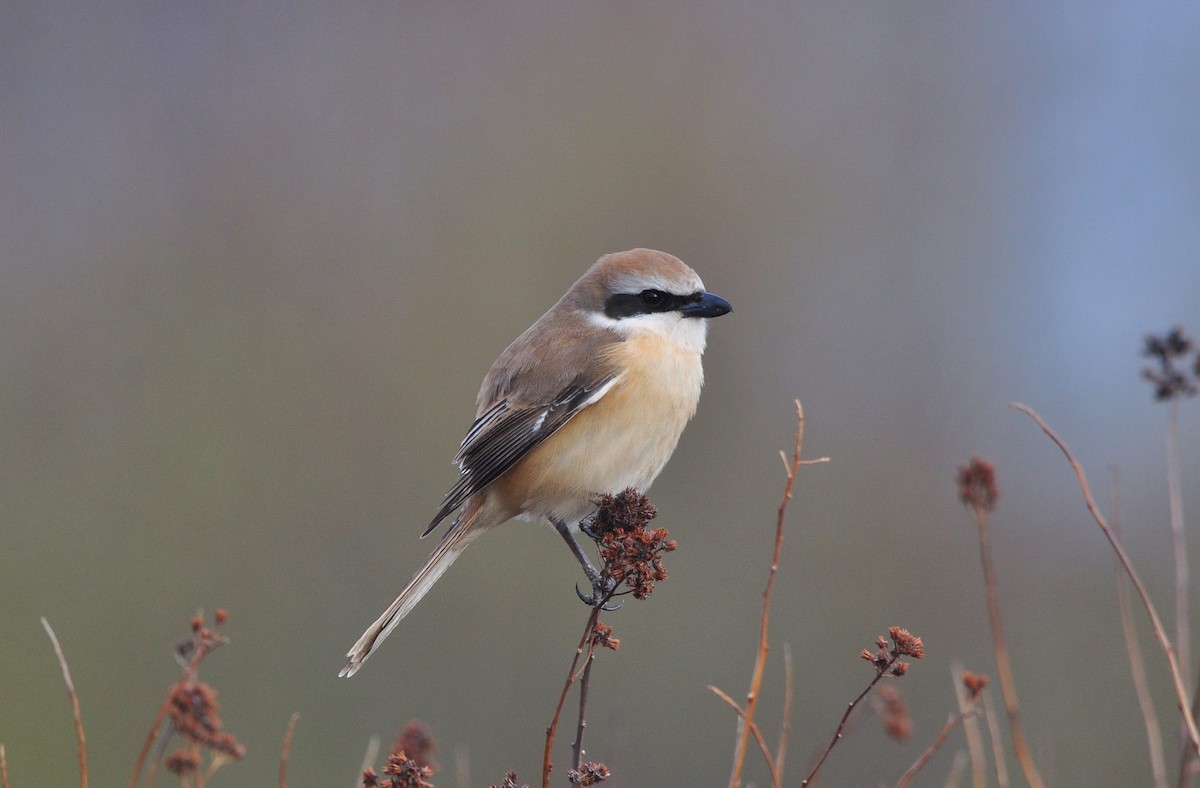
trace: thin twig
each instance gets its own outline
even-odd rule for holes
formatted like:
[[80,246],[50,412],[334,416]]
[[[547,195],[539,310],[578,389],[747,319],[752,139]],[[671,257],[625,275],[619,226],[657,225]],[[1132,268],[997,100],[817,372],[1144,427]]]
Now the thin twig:
[[580,658],[584,652],[603,607],[611,598],[616,587],[614,584],[613,591],[609,592],[603,600],[592,609],[583,633],[576,650],[569,670],[558,700],[551,722],[547,727],[542,767],[542,788],[549,788],[550,773],[552,768],[552,752],[558,724],[564,704],[571,687],[578,678],[576,671]]
[[1175,570],[1175,597],[1176,643],[1179,664],[1184,671],[1190,670],[1190,645],[1188,604],[1189,594],[1189,572],[1183,514],[1178,445],[1179,426],[1178,421],[1178,398],[1172,398],[1169,404],[1169,418],[1166,440],[1169,507]]
[[469,751],[465,744],[458,744],[455,748],[454,756],[455,762],[455,775],[458,788],[470,788],[471,784],[470,765]]
[[831,740],[818,760],[801,784],[801,788],[809,785],[832,751],[844,735],[847,721],[854,709],[873,688],[888,672],[899,659],[899,655],[893,655],[882,668],[878,668],[875,676],[861,693],[853,700],[849,704],[845,712],[840,719],[838,726]]
[[1096,504],[1082,468],[1061,438],[1031,409],[1019,403],[1009,403],[1011,407],[1024,413],[1036,422],[1042,430],[1062,451],[1076,475],[1088,509],[1108,540],[1123,568],[1128,575],[1150,619],[1153,629],[1167,660],[1179,710],[1186,723],[1189,743],[1193,751],[1200,755],[1200,732],[1191,713],[1187,690],[1176,655],[1176,651],[1168,636],[1156,609],[1123,546],[1108,524]]
[[583,738],[586,727],[586,707],[591,669],[595,660],[595,645],[593,641],[589,646],[585,664],[579,680],[579,711],[578,715],[576,737],[571,746],[573,757],[573,768],[579,769],[582,763],[583,749]]
[[[984,748],[983,738],[978,719],[972,716],[964,720],[964,734],[967,741],[969,757],[972,770],[972,785],[976,788],[987,788],[987,760]],[[970,697],[962,679],[966,667],[956,660],[952,666],[952,683],[955,693],[959,711],[964,712],[972,708],[974,702]]]
[[1044,783],[1035,765],[1023,729],[1011,665],[1002,626],[995,568],[991,553],[990,527],[990,513],[985,507],[971,506],[970,508],[978,530],[981,563],[984,577],[985,593],[998,676],[1012,736],[1014,754],[1031,788],[1044,788]]
[[[1133,681],[1147,735],[1152,774],[1156,788],[1167,788],[1167,779],[1160,723],[1151,698],[1143,655],[1136,632],[1128,586],[1129,580],[1114,561],[1119,615]],[[1120,488],[1116,467],[1109,467],[1109,495],[1113,529],[1119,538],[1121,527]]]
[[950,770],[944,783],[945,788],[957,788],[962,774],[969,766],[969,755],[960,749],[956,754]]
[[41,617],[41,622],[53,646],[59,662],[71,705],[78,747],[78,757],[80,772],[80,782],[81,788],[88,788],[88,778],[86,748],[86,739],[83,726],[79,701],[62,648],[52,628],[45,617]]
[[956,727],[969,717],[979,713],[979,707],[975,706],[950,718],[926,750],[922,753],[901,778],[897,784],[897,788],[904,788],[910,784],[913,778],[928,762],[940,748],[953,730]]
[[[1190,785],[1193,777],[1200,763],[1195,753],[1183,747],[1181,753],[1177,788],[1185,788]],[[1193,691],[1191,713],[1193,720],[1200,719],[1200,676],[1198,676],[1196,686]]]
[[772,757],[760,729],[753,721],[748,721],[744,710],[727,694],[714,685],[708,685],[708,689],[729,705],[736,713],[753,735],[766,762],[774,788],[781,788],[781,774],[777,767],[776,761]]
[[295,712],[291,715],[286,730],[282,750],[279,769],[279,782],[280,788],[287,788],[286,769],[290,754],[291,744],[296,726],[300,717],[299,712]]
[[768,628],[770,605],[783,543],[783,528],[795,478],[800,466],[809,462],[827,462],[828,458],[802,462],[801,455],[804,427],[804,412],[800,401],[796,399],[797,427],[793,458],[790,466],[784,461],[787,476],[783,499],[779,507],[772,561],[763,598],[758,649],[745,708],[744,724],[734,754],[734,763],[730,780],[730,788],[739,788],[750,734],[750,724],[753,720],[762,682],[766,659],[769,649]]
[[998,788],[1009,788],[1009,779],[1003,746],[1003,742],[999,722],[992,703],[990,694],[984,693],[981,699],[983,704],[986,721],[992,748]]
[[7,763],[4,743],[0,743],[0,788],[10,788],[7,771]]
[[783,777],[788,740],[790,733],[793,708],[793,670],[792,655],[789,643],[785,641],[783,645],[783,650],[785,669],[785,684],[784,705],[780,732],[775,757],[775,770],[781,782]]

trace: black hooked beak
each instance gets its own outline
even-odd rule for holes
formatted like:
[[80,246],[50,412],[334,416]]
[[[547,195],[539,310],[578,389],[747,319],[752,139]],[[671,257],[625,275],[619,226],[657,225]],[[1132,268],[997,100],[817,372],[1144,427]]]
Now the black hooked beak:
[[701,292],[695,296],[693,300],[681,307],[680,312],[684,317],[707,318],[717,317],[731,312],[732,308],[729,302],[717,295],[706,292]]

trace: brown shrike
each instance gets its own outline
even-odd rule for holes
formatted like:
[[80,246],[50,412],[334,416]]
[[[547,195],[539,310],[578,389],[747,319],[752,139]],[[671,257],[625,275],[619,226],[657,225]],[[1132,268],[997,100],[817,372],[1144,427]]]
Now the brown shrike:
[[593,585],[593,600],[599,599],[600,577],[572,533],[596,507],[596,496],[632,488],[645,491],[671,456],[687,422],[695,413],[703,380],[701,358],[706,342],[707,320],[731,312],[729,302],[706,291],[698,275],[675,256],[647,248],[603,256],[540,318],[500,355],[484,378],[477,400],[477,415],[454,460],[462,472],[422,536],[427,535],[459,508],[462,512],[403,591],[352,647],[340,676],[352,676],[470,543],[488,530],[511,519],[548,519],[572,548]]

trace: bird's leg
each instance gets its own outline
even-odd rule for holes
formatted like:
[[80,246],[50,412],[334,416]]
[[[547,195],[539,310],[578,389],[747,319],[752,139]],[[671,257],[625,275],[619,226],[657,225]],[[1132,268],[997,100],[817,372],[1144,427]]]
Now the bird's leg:
[[600,542],[601,537],[600,533],[594,528],[595,524],[597,513],[593,511],[593,514],[583,518],[578,524],[580,532],[589,538],[596,542]]
[[[558,518],[550,517],[550,521],[566,543],[579,562],[592,587],[592,593],[590,597],[585,596],[576,588],[577,594],[583,602],[594,607],[602,602],[612,590],[613,582],[611,578],[604,578],[601,572],[597,570],[569,527],[567,523]],[[612,610],[618,607],[605,607]]]

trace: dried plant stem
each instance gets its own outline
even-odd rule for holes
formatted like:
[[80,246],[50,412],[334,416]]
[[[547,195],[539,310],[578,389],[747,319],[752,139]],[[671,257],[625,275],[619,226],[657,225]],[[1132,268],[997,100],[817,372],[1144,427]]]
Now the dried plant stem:
[[581,658],[586,650],[588,661],[593,655],[593,632],[603,606],[612,598],[613,592],[611,592],[598,604],[593,607],[576,650],[552,717],[551,723],[547,726],[542,768],[542,787],[548,788],[552,766],[552,751],[558,725],[566,699],[571,687],[579,677],[577,670]]
[[887,663],[881,668],[877,668],[877,673],[862,692],[853,700],[849,704],[838,725],[833,737],[816,763],[802,782],[801,788],[809,785],[837,744],[844,737],[847,720],[856,707],[882,678],[887,674],[898,660],[900,656],[896,655],[891,657]]
[[590,646],[588,651],[584,666],[579,681],[579,710],[577,722],[576,737],[571,746],[573,758],[573,768],[579,769],[582,763],[583,749],[583,738],[586,727],[586,708],[590,678],[590,673],[595,660],[594,646]]
[[1011,407],[1028,415],[1061,450],[1075,473],[1089,511],[1109,542],[1125,572],[1129,577],[1150,619],[1154,632],[1167,659],[1178,707],[1186,725],[1189,745],[1194,752],[1200,755],[1200,734],[1190,708],[1187,690],[1173,646],[1155,607],[1123,546],[1101,513],[1092,495],[1082,468],[1061,438],[1031,409],[1019,403],[1009,403]]
[[708,689],[729,705],[738,715],[743,725],[749,728],[758,745],[770,772],[773,788],[781,788],[781,775],[777,768],[776,762],[769,750],[760,729],[754,722],[746,720],[745,711],[729,695],[713,685],[708,685]]
[[969,756],[965,753],[959,750],[956,754],[950,770],[944,783],[944,788],[958,788],[962,773],[969,767]]
[[781,781],[783,775],[788,741],[790,733],[794,691],[793,682],[793,665],[790,645],[785,641],[783,648],[785,671],[785,686],[784,705],[780,732],[775,757],[775,771]]
[[1031,788],[1044,788],[1044,783],[1034,763],[1023,731],[1013,675],[1007,647],[1003,632],[994,563],[991,553],[989,512],[980,507],[970,507],[977,526],[980,548],[980,556],[984,578],[986,600],[999,681],[1012,735],[1014,754]]
[[1004,754],[999,722],[990,699],[990,695],[984,694],[982,698],[986,722],[992,747],[998,788],[1008,788],[1009,782],[1007,767]]
[[71,705],[77,741],[81,788],[88,788],[88,779],[86,749],[86,739],[83,726],[79,701],[61,645],[49,623],[45,617],[41,617],[41,622],[52,644],[59,662]]
[[[1142,652],[1138,639],[1134,622],[1127,577],[1116,563],[1116,587],[1119,614],[1133,681],[1147,735],[1152,774],[1156,788],[1167,788],[1167,779],[1160,723],[1152,701]],[[1120,537],[1120,508],[1119,479],[1115,468],[1109,468],[1109,489],[1112,526],[1115,533]]]
[[979,707],[975,706],[965,710],[950,718],[929,746],[909,768],[897,783],[897,788],[904,788],[909,785],[915,776],[932,758],[944,743],[955,727],[962,723],[968,718],[979,713]]
[[[987,776],[986,771],[987,763],[982,734],[978,720],[973,717],[965,718],[963,723],[972,773],[972,784],[974,788],[987,788]],[[961,680],[965,669],[963,665],[956,661],[952,667],[952,682],[960,713],[968,711],[974,704]]]
[[769,650],[768,631],[770,605],[783,543],[783,528],[795,478],[801,464],[827,462],[828,458],[802,462],[801,455],[804,427],[804,412],[800,401],[796,399],[797,427],[793,457],[790,465],[784,460],[787,475],[783,499],[778,510],[776,530],[772,561],[763,597],[758,650],[742,719],[743,723],[735,750],[733,766],[729,784],[731,788],[739,788],[751,726],[761,688],[766,658]]
[[1175,570],[1175,605],[1177,658],[1182,670],[1189,670],[1191,665],[1188,603],[1189,595],[1189,572],[1183,514],[1178,445],[1178,398],[1173,398],[1169,404],[1169,418],[1166,440],[1169,507]]
[[282,750],[279,769],[279,782],[280,788],[287,788],[286,770],[288,761],[290,754],[291,745],[297,723],[300,717],[299,713],[297,711],[291,715],[286,730]]
[[471,784],[471,775],[469,751],[466,745],[458,744],[455,749],[455,775],[458,788],[470,788]]
[[[1179,426],[1179,398],[1170,399],[1166,443],[1169,508],[1175,571],[1175,610],[1178,659],[1182,671],[1186,672],[1190,665],[1190,638],[1188,605],[1190,583],[1182,502],[1178,446]],[[1195,754],[1184,747],[1181,753],[1178,783],[1179,788],[1189,785],[1197,764]],[[1193,721],[1200,716],[1200,682],[1194,689],[1191,714]],[[1186,723],[1181,723],[1181,739],[1187,741]]]
[[10,784],[8,779],[6,753],[4,744],[0,742],[0,788],[10,788]]
[[[1196,753],[1184,747],[1181,753],[1177,787],[1184,788],[1189,785],[1200,763]],[[1196,688],[1193,692],[1191,712],[1193,720],[1200,719],[1200,677],[1198,677]]]

